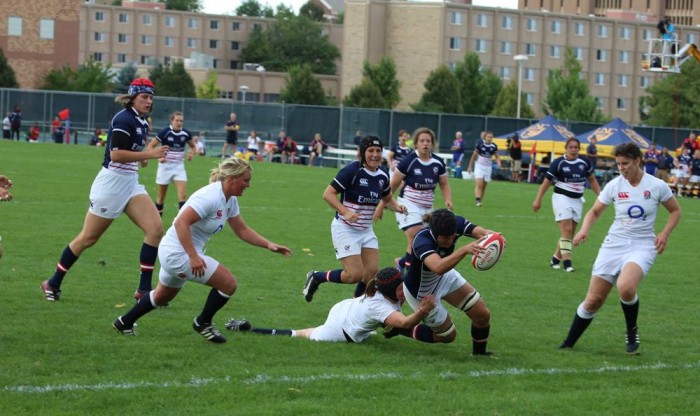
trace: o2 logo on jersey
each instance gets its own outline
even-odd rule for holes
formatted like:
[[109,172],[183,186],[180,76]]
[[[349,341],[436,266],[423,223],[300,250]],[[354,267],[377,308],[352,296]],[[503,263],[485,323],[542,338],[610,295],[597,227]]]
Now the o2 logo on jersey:
[[629,199],[629,192],[618,192],[618,199],[622,200]]
[[643,207],[638,205],[633,205],[628,208],[627,213],[630,218],[635,219],[643,218],[643,216],[645,220],[645,212]]
[[216,215],[217,219],[221,219],[223,215],[223,211],[221,210],[217,210]]

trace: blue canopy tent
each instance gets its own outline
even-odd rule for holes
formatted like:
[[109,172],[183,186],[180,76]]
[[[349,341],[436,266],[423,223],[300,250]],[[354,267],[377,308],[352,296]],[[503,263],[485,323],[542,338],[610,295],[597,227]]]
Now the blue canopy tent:
[[648,149],[651,143],[649,140],[633,130],[631,127],[618,117],[608,123],[596,129],[577,136],[582,145],[582,152],[585,153],[586,146],[590,143],[589,139],[594,136],[597,138],[598,157],[607,158],[613,158],[612,154],[614,147],[622,143],[633,142],[644,152]]

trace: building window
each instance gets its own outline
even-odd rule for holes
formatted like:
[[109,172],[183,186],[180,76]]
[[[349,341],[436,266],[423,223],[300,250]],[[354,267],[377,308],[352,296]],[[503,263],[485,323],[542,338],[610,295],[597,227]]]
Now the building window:
[[505,42],[501,42],[501,53],[504,54],[508,54],[508,55],[512,54],[512,42],[508,41],[503,41]]
[[642,32],[642,39],[645,40],[649,40],[651,37],[652,39],[652,34],[650,30],[646,29]]
[[95,21],[103,21],[105,20],[104,13],[99,11],[97,12],[95,12]]
[[536,32],[537,30],[537,20],[532,18],[528,18],[526,24],[526,30],[532,32]]
[[456,62],[448,62],[447,67],[451,72],[454,72],[456,70],[457,64]]
[[94,35],[94,41],[97,42],[104,42],[105,40],[105,33],[101,32],[95,32]]
[[504,16],[502,17],[501,28],[504,29],[512,29],[513,27],[513,18],[510,16]]
[[558,45],[551,45],[550,48],[550,57],[553,58],[560,58],[561,56],[561,47]]
[[482,14],[478,14],[477,17],[477,26],[480,27],[488,27],[488,19],[487,15]]
[[461,26],[462,24],[462,13],[458,12],[450,12],[450,20],[451,24]]
[[152,15],[146,14],[142,16],[142,24],[145,25],[149,26],[152,25],[152,21],[153,21]]
[[50,40],[54,39],[54,19],[40,19],[40,38],[43,39],[50,39]]
[[600,86],[604,86],[605,84],[605,74],[601,73],[595,73],[595,85]]
[[232,22],[232,26],[231,30],[234,31],[240,31],[240,22]]
[[235,69],[239,69],[239,61],[235,60],[231,60],[230,63],[230,69],[235,70]]
[[693,33],[688,33],[687,36],[687,43],[695,43],[696,41],[696,35]]
[[628,75],[624,75],[620,74],[619,76],[618,74],[618,86],[623,87],[627,87],[628,85]]
[[166,36],[164,39],[164,46],[167,47],[173,47],[175,43],[174,40],[174,38],[170,36]]
[[578,23],[578,22],[574,24],[574,34],[577,36],[585,36],[585,27],[583,23]]
[[531,56],[535,56],[536,54],[536,45],[532,43],[529,43],[525,44],[525,54]]
[[8,19],[8,36],[22,36],[22,26],[23,22],[21,17],[10,16]]
[[212,49],[217,49],[218,47],[218,40],[215,40],[213,39],[209,41],[209,48]]
[[219,20],[211,20],[210,23],[210,29],[214,30],[218,30],[219,28]]
[[231,50],[239,50],[240,46],[238,41],[231,41]]
[[534,103],[534,94],[532,93],[525,93],[525,100],[528,105],[532,106]]
[[166,27],[175,27],[176,25],[176,18],[172,16],[165,16],[164,21]]
[[626,99],[622,98],[617,98],[616,103],[616,108],[619,110],[626,110],[627,106],[626,101]]
[[270,93],[268,94],[264,94],[263,97],[264,102],[268,103],[279,102],[279,100],[280,94],[276,94]]
[[262,25],[258,23],[254,23],[253,26],[253,30],[260,30],[262,29]]
[[579,47],[574,47],[573,50],[575,59],[579,61],[582,61],[584,58],[583,48]]
[[141,55],[140,59],[140,63],[141,65],[145,65],[150,62],[150,57],[145,55]]
[[485,53],[486,51],[486,41],[481,39],[476,39],[475,42],[475,51],[481,53]]
[[535,69],[531,68],[524,68],[524,79],[528,81],[534,81],[535,79]]
[[220,60],[216,59],[213,59],[212,62],[212,67],[213,69],[217,69],[218,67],[218,61]]
[[152,41],[152,37],[149,35],[142,35],[141,38],[141,44],[144,45],[151,45]]
[[461,50],[462,47],[461,38],[451,37],[450,40],[450,44],[449,46],[451,50]]
[[508,67],[501,67],[500,70],[500,77],[504,80],[509,80],[510,78],[510,68]]
[[551,23],[551,32],[557,34],[561,33],[561,22],[557,20],[552,20]]
[[118,36],[118,43],[124,44],[128,43],[128,38],[127,34],[119,33]]
[[118,15],[118,19],[119,23],[128,23],[129,19],[128,20],[128,15],[129,14],[121,13]]
[[188,28],[193,29],[197,29],[198,27],[198,20],[194,18],[188,18]]
[[218,94],[218,98],[225,99],[232,99],[233,97],[233,92],[231,91],[219,91]]
[[116,62],[119,63],[126,63],[127,59],[127,55],[122,53],[118,53],[120,54],[116,54]]
[[649,78],[645,76],[641,76],[643,77],[640,77],[640,86],[641,88],[645,88],[649,86],[650,85],[649,80]]
[[619,51],[619,62],[622,63],[629,63],[629,55],[630,55],[629,51]]
[[603,61],[601,62],[607,61],[607,50],[603,49],[598,49],[596,52],[596,59],[599,61]]
[[598,25],[598,37],[603,38],[607,38],[608,36],[608,26],[602,25]]
[[197,40],[193,38],[187,38],[186,42],[187,48],[197,48]]
[[94,52],[93,55],[93,60],[97,62],[102,62],[103,60],[103,53],[101,52]]
[[599,97],[595,97],[596,104],[598,109],[601,110],[605,109],[604,108],[604,105],[603,100]]
[[631,36],[631,29],[628,27],[621,27],[620,30],[620,38],[622,39],[629,40]]

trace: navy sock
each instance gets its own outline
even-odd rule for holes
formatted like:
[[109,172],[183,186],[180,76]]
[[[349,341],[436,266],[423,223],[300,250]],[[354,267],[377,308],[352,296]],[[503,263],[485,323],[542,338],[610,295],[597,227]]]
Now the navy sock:
[[256,333],[268,335],[278,335],[291,336],[292,334],[292,330],[290,329],[278,329],[258,328],[253,328],[249,331]]
[[625,318],[627,330],[628,332],[636,327],[637,327],[637,320],[639,308],[639,299],[635,303],[631,304],[626,304],[621,301],[621,305]]
[[334,270],[315,272],[313,274],[313,279],[318,283],[332,282],[335,283],[342,283],[341,279],[342,269],[338,269]]
[[562,260],[556,257],[557,256],[552,256],[551,263],[553,265],[558,265],[561,261]]
[[156,259],[158,254],[158,247],[156,247],[143,243],[140,254],[140,281],[138,290],[142,292],[149,292],[152,288],[152,276]]
[[67,245],[62,254],[55,271],[49,280],[49,284],[52,288],[56,290],[60,289],[63,280],[67,272],[78,259],[78,257],[72,251],[69,245]]
[[201,325],[208,325],[212,322],[214,314],[220,310],[228,301],[231,297],[224,295],[216,289],[212,288],[209,293],[207,300],[203,309],[200,315],[196,318],[198,323]]
[[566,269],[570,267],[572,267],[572,260],[563,260],[563,265],[564,269]]
[[127,326],[131,326],[141,317],[156,308],[156,306],[152,304],[150,294],[150,292],[144,294],[139,300],[126,314],[121,317],[122,322]]
[[162,217],[164,208],[164,204],[161,204],[155,203],[155,205],[157,209],[160,216]]
[[358,282],[355,289],[354,296],[356,298],[362,296],[365,292],[366,287],[367,287],[365,283],[363,282]]
[[186,201],[180,201],[179,204],[179,209],[181,209],[184,205]]
[[424,324],[419,324],[411,328],[393,328],[391,332],[395,332],[400,335],[417,340],[422,342],[429,343],[434,343],[433,332],[429,327]]
[[568,347],[573,347],[577,341],[590,324],[592,322],[592,318],[588,319],[580,317],[577,312],[575,316],[570,328],[570,330],[563,344],[561,345]]
[[472,354],[486,354],[486,348],[490,331],[490,326],[483,328],[478,328],[473,325],[471,327],[471,333],[473,344],[473,350]]

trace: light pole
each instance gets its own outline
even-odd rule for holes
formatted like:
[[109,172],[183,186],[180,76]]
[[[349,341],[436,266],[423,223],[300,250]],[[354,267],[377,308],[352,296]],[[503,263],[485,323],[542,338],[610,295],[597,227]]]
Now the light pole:
[[517,104],[517,114],[516,112],[517,119],[520,119],[521,109],[521,103],[522,81],[522,71],[523,61],[529,60],[527,55],[516,55],[512,58],[517,62],[518,70],[518,81]]
[[242,102],[244,102],[245,104],[246,98],[246,93],[249,89],[249,87],[245,85],[241,85],[239,88],[239,89],[242,93]]

